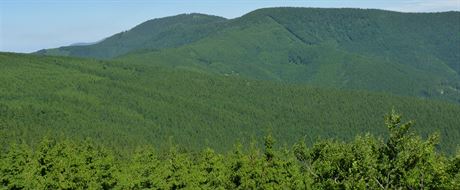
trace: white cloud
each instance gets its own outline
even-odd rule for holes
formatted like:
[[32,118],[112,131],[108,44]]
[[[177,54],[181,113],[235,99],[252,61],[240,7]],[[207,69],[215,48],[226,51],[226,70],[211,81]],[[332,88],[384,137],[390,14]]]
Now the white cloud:
[[460,11],[460,0],[408,0],[410,1],[402,2],[400,6],[395,7],[395,6],[390,7],[386,7],[385,9],[398,11],[407,12],[430,12],[451,11]]

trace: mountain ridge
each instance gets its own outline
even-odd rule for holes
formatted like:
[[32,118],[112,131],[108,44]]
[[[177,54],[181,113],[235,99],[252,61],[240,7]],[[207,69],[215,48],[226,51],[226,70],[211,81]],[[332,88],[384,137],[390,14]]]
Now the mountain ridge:
[[[291,83],[298,83],[343,89],[355,89],[390,92],[395,94],[448,100],[454,102],[460,102],[460,63],[460,22],[460,12],[428,13],[404,13],[381,10],[367,9],[283,8],[267,8],[253,11],[235,19],[216,18],[205,15],[199,15],[209,19],[201,25],[194,25],[189,19],[181,20],[188,23],[187,27],[178,27],[182,29],[192,29],[185,32],[177,29],[166,30],[168,35],[159,34],[150,47],[142,46],[123,47],[125,51],[118,51],[117,45],[107,45],[105,51],[111,52],[114,59],[166,65],[227,75],[232,73],[244,77]],[[179,39],[177,43],[169,39]],[[158,19],[151,22],[158,22],[164,19]],[[167,26],[162,23],[157,26]],[[90,55],[84,56],[98,58]],[[164,41],[166,45],[159,43]]]

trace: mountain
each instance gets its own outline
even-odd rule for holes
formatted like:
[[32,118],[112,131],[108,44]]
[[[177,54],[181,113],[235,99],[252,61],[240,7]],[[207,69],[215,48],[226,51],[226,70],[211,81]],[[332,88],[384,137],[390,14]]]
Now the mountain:
[[292,144],[303,137],[310,144],[319,138],[334,138],[340,140],[352,140],[356,134],[371,133],[379,135],[386,134],[387,129],[382,123],[382,116],[393,108],[404,114],[405,118],[416,119],[415,132],[424,136],[438,131],[442,137],[440,149],[446,152],[454,152],[460,142],[459,125],[460,105],[437,101],[372,92],[326,89],[302,85],[287,84],[200,72],[147,63],[115,61],[5,53],[0,53],[0,101],[0,144],[4,145],[13,140],[35,145],[45,136],[56,138],[80,140],[90,138],[99,143],[120,151],[131,150],[138,145],[154,145],[159,149],[169,143],[175,143],[193,150],[209,147],[222,151],[229,150],[237,140],[246,144],[252,139],[259,140],[264,136],[271,133],[282,144]]
[[460,12],[428,13],[402,13],[378,10],[356,9],[284,8],[269,8],[253,11],[239,18],[227,20],[222,18],[203,15],[195,23],[195,14],[163,18],[146,22],[125,33],[118,34],[98,44],[90,46],[69,47],[40,51],[40,54],[80,56],[84,57],[107,58],[115,57],[119,60],[158,64],[226,75],[237,75],[248,78],[278,81],[288,83],[308,84],[321,87],[386,92],[400,95],[439,99],[460,102],[460,21]]
[[98,42],[80,42],[71,44],[70,46],[87,46],[96,44],[100,42],[101,41],[96,41]]
[[128,31],[121,32],[105,39],[95,44],[79,46],[69,46],[52,49],[47,49],[36,52],[37,54],[54,55],[60,55],[82,57],[105,58],[112,58],[134,50],[145,49],[151,49],[175,47],[196,41],[204,37],[218,29],[218,23],[225,21],[225,18],[201,14],[182,14],[180,15],[150,20],[143,23],[135,27]]

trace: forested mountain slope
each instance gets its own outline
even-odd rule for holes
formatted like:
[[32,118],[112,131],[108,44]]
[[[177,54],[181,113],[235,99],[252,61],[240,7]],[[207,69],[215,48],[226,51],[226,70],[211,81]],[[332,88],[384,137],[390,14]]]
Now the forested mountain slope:
[[238,75],[252,78],[294,83],[305,83],[323,87],[382,91],[396,94],[460,101],[460,79],[459,75],[460,45],[460,12],[436,13],[403,13],[375,10],[345,9],[276,8],[257,10],[237,19],[229,20],[226,28],[197,42],[176,48],[132,53],[121,57],[122,60],[149,63],[165,63],[173,66],[214,72],[229,75]]
[[151,144],[160,147],[172,142],[191,149],[198,149],[207,146],[220,150],[227,150],[238,140],[244,143],[271,133],[279,140],[280,144],[286,143],[290,144],[302,138],[308,143],[314,142],[318,137],[350,140],[357,134],[369,132],[376,134],[385,134],[386,129],[382,122],[382,116],[393,107],[416,121],[415,131],[423,136],[439,131],[442,137],[440,149],[452,153],[459,144],[460,106],[456,104],[361,91],[344,91],[245,79],[238,77],[188,71],[184,69],[172,69],[158,64],[116,61],[104,61],[74,58],[1,53],[0,58],[0,101],[0,124],[2,144],[21,139],[31,144],[36,144],[44,136],[49,136],[76,139],[92,138],[99,143],[115,147],[120,150],[129,150],[140,144]]
[[290,83],[304,83],[322,87],[379,91],[396,94],[448,100],[460,103],[460,21],[460,12],[428,13],[402,13],[378,10],[354,9],[284,8],[268,8],[254,11],[239,18],[227,20],[219,17],[197,14],[181,15],[148,21],[127,32],[117,34],[95,45],[67,47],[40,51],[36,53],[51,55],[63,55],[100,58],[111,58],[127,53],[121,60],[166,65],[229,75],[238,75],[250,78],[279,81]]
[[142,49],[155,49],[160,48],[175,47],[193,42],[205,37],[218,29],[219,23],[226,20],[225,18],[201,14],[181,14],[181,15],[149,20],[127,31],[121,32],[99,42],[95,44],[89,45],[68,46],[59,48],[42,50],[37,52],[37,54],[74,56],[79,57],[108,58],[112,58],[116,56],[124,54],[131,51]]
[[370,55],[388,59],[394,62],[409,64],[421,69],[430,68],[437,64],[445,64],[455,71],[460,73],[460,55],[459,51],[460,47],[460,12],[428,13],[401,13],[388,11],[357,9],[317,9],[295,8],[272,8],[258,10],[241,17],[241,22],[256,23],[265,17],[269,17],[284,27],[304,43],[311,45],[324,43],[329,41],[337,45],[341,49],[364,55]]

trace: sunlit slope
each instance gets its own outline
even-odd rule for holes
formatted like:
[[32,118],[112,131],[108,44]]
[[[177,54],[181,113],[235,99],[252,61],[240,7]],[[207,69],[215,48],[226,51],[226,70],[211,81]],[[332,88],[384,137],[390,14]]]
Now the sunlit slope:
[[459,145],[460,106],[448,103],[359,91],[344,91],[318,88],[300,85],[291,85],[190,71],[183,69],[173,69],[159,65],[117,61],[113,62],[61,57],[33,56],[29,55],[0,53],[0,114],[1,138],[2,142],[21,139],[30,142],[37,142],[42,136],[67,137],[78,139],[91,138],[101,143],[122,149],[144,144],[163,146],[169,142],[176,142],[183,146],[195,149],[208,146],[221,150],[227,150],[238,140],[246,142],[253,138],[257,139],[271,132],[280,142],[291,143],[305,136],[307,142],[312,142],[319,137],[330,137],[346,140],[362,133],[386,134],[382,116],[394,107],[407,117],[416,119],[416,131],[423,135],[440,131],[442,139],[441,149],[451,152]]

